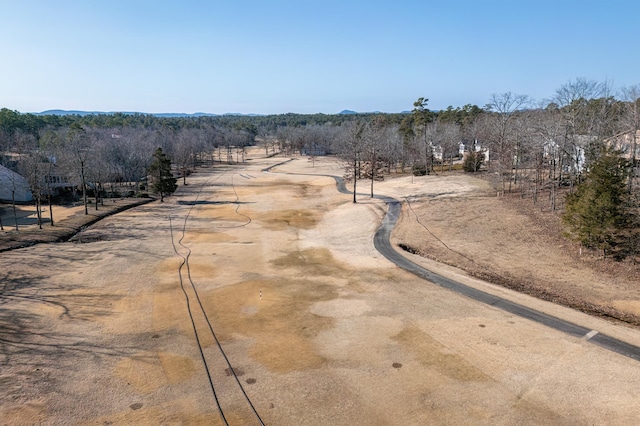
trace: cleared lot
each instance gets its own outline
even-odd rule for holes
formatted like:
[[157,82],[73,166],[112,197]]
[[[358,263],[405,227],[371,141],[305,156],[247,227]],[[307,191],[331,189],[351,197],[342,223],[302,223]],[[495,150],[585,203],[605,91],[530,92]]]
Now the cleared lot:
[[[362,196],[354,206],[350,196],[340,195],[331,178],[260,172],[266,166],[282,160],[254,160],[243,168],[218,168],[200,171],[167,202],[145,205],[104,220],[84,233],[83,242],[42,245],[0,254],[3,290],[0,308],[1,359],[0,418],[14,424],[39,422],[80,424],[161,423],[222,424],[194,334],[194,325],[214,383],[230,424],[258,424],[237,395],[234,377],[217,358],[217,349],[207,318],[252,402],[266,424],[447,424],[633,423],[640,415],[637,385],[640,375],[637,362],[434,286],[394,267],[373,249],[372,236],[386,208],[382,202]],[[634,343],[640,343],[638,332],[482,283],[447,267],[431,264],[443,273]],[[301,159],[280,166],[276,171],[341,174],[339,166],[327,159],[312,165]],[[423,181],[382,183],[378,189],[395,196],[427,191]],[[427,190],[462,194],[473,190],[474,184],[432,180]],[[179,269],[187,254],[190,276],[199,297]]]

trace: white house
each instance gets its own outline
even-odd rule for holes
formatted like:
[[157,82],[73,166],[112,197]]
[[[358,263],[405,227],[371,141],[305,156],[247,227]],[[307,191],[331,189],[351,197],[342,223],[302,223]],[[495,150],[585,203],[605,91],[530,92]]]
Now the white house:
[[9,202],[13,200],[23,203],[32,201],[33,197],[27,181],[24,177],[1,165],[0,166],[0,201]]
[[469,148],[462,140],[459,144],[459,152],[460,156],[464,157],[465,152],[469,152],[473,151],[477,152],[484,151],[484,162],[489,162],[489,149],[483,149],[479,141],[476,139],[470,144]]
[[434,145],[430,143],[431,148],[434,159],[438,160],[439,161],[443,161],[443,147],[440,145]]
[[609,147],[621,152],[622,157],[628,159],[634,158],[637,162],[640,162],[640,130],[633,132],[632,130],[620,133],[610,138],[605,140],[605,142]]
[[[567,173],[571,172],[576,173],[582,173],[586,164],[585,149],[581,146],[577,144],[570,145],[568,148],[562,149],[554,140],[546,141],[543,146],[543,154],[545,159],[559,163],[561,156],[565,155],[569,157],[570,163],[564,165],[563,172]],[[580,138],[578,142],[582,142]]]

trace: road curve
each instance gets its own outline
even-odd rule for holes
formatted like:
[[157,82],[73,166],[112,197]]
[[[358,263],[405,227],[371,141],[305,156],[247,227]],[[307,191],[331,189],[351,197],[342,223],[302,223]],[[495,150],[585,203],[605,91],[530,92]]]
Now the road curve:
[[[382,200],[387,204],[388,208],[380,226],[374,234],[374,247],[386,258],[399,267],[421,278],[485,304],[501,309],[510,313],[533,321],[575,337],[582,338],[601,347],[633,359],[640,361],[640,347],[628,343],[610,336],[533,309],[463,284],[433,272],[413,262],[394,249],[390,241],[390,235],[398,220],[401,210],[401,202],[393,198],[382,195],[374,195],[374,198]],[[308,175],[329,177],[335,180],[339,192],[352,195],[354,193],[347,189],[343,178],[337,176],[324,174],[308,174]],[[293,160],[288,160],[262,170],[269,173],[273,168]],[[287,173],[283,174],[301,174],[299,173]]]
[[376,196],[388,205],[388,210],[374,236],[374,246],[382,255],[401,268],[419,277],[480,302],[487,304],[524,318],[528,319],[573,336],[583,338],[599,346],[636,360],[640,361],[640,347],[633,345],[612,337],[527,307],[522,305],[468,286],[428,270],[414,263],[395,250],[390,242],[390,234],[398,220],[401,209],[401,203],[396,199],[385,196]]

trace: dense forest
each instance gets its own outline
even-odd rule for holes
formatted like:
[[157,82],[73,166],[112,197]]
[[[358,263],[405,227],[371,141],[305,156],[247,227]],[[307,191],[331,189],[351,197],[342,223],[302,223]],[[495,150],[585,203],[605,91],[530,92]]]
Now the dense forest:
[[[139,194],[149,190],[146,179],[158,148],[169,157],[177,176],[185,179],[193,168],[218,162],[232,163],[245,161],[246,147],[260,144],[266,155],[337,155],[345,161],[345,175],[356,189],[357,181],[368,180],[373,195],[374,181],[392,173],[431,174],[462,168],[467,172],[482,173],[493,179],[499,194],[516,193],[561,214],[567,209],[565,219],[568,234],[586,246],[621,257],[640,251],[640,238],[638,230],[639,179],[640,85],[615,90],[607,83],[578,79],[562,84],[548,101],[536,102],[527,96],[509,92],[493,95],[483,107],[468,105],[437,111],[428,110],[428,99],[418,98],[410,112],[398,114],[290,114],[255,116],[162,117],[146,114],[33,115],[4,108],[0,111],[0,164],[17,172],[25,178],[37,204],[59,197],[80,197],[90,192],[95,198]],[[595,204],[613,206],[607,210],[612,217],[604,217],[589,208]],[[611,185],[596,186],[606,178]]]

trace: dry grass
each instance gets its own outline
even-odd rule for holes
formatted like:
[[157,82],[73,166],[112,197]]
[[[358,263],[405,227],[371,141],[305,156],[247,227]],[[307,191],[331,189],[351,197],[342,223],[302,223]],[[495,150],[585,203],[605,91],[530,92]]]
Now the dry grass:
[[[601,423],[632,424],[639,414],[636,393],[640,373],[634,360],[616,356],[591,344],[472,301],[420,280],[389,263],[375,250],[371,238],[385,210],[385,202],[362,195],[357,204],[336,191],[333,179],[262,173],[263,163],[243,170],[244,179],[222,167],[194,175],[190,184],[162,203],[149,204],[102,221],[79,235],[88,243],[45,244],[1,254],[4,291],[0,306],[0,365],[0,416],[6,424],[221,424],[206,378],[200,347],[220,396],[226,401],[229,424],[250,424],[245,410],[234,397],[237,392],[230,368],[237,373],[266,424],[518,424]],[[538,265],[526,272],[565,267],[541,255],[551,251],[554,242],[540,238],[534,222],[493,196],[487,182],[462,175],[390,179],[377,183],[375,191],[411,201],[422,224],[406,209],[394,239],[417,245],[445,261],[517,278],[518,268],[528,265],[527,250],[537,245]],[[289,172],[340,174],[338,162],[324,157],[313,168],[291,162]],[[177,270],[190,249],[189,272],[195,284],[183,291]],[[224,363],[205,319],[205,313],[233,366]],[[634,298],[622,291],[613,294],[620,306],[633,306]],[[198,309],[193,288],[197,288],[203,310]],[[183,225],[187,236],[178,243]],[[423,225],[441,239],[432,238]],[[604,321],[588,318],[587,323]]]
[[210,316],[211,321],[218,325],[220,341],[227,342],[238,336],[249,337],[256,340],[250,351],[251,357],[273,371],[282,373],[320,366],[325,361],[316,351],[310,337],[331,326],[333,319],[315,316],[309,312],[309,307],[319,301],[328,300],[336,297],[334,288],[330,286],[306,279],[295,280],[283,277],[280,281],[266,280],[241,282],[208,292],[203,298],[206,305],[211,307]]
[[16,230],[12,206],[5,204],[0,206],[3,213],[2,220],[4,231],[0,231],[0,251],[29,246],[42,242],[50,242],[65,241],[77,233],[82,227],[87,226],[105,217],[148,202],[154,199],[125,198],[121,199],[106,200],[103,205],[99,205],[99,210],[90,207],[86,216],[83,206],[68,207],[64,206],[53,206],[53,213],[54,226],[51,226],[48,213],[44,211],[42,229],[37,226],[35,206],[25,205],[17,206],[19,220],[18,225],[18,230]]
[[475,276],[512,289],[592,314],[640,325],[640,267],[627,262],[619,262],[609,259],[604,260],[596,254],[585,251],[563,237],[559,216],[549,211],[545,211],[528,199],[523,199],[518,195],[498,197],[479,184],[475,191],[454,197],[435,198],[431,197],[416,197],[407,204],[395,235],[404,247],[427,258],[458,267]]

